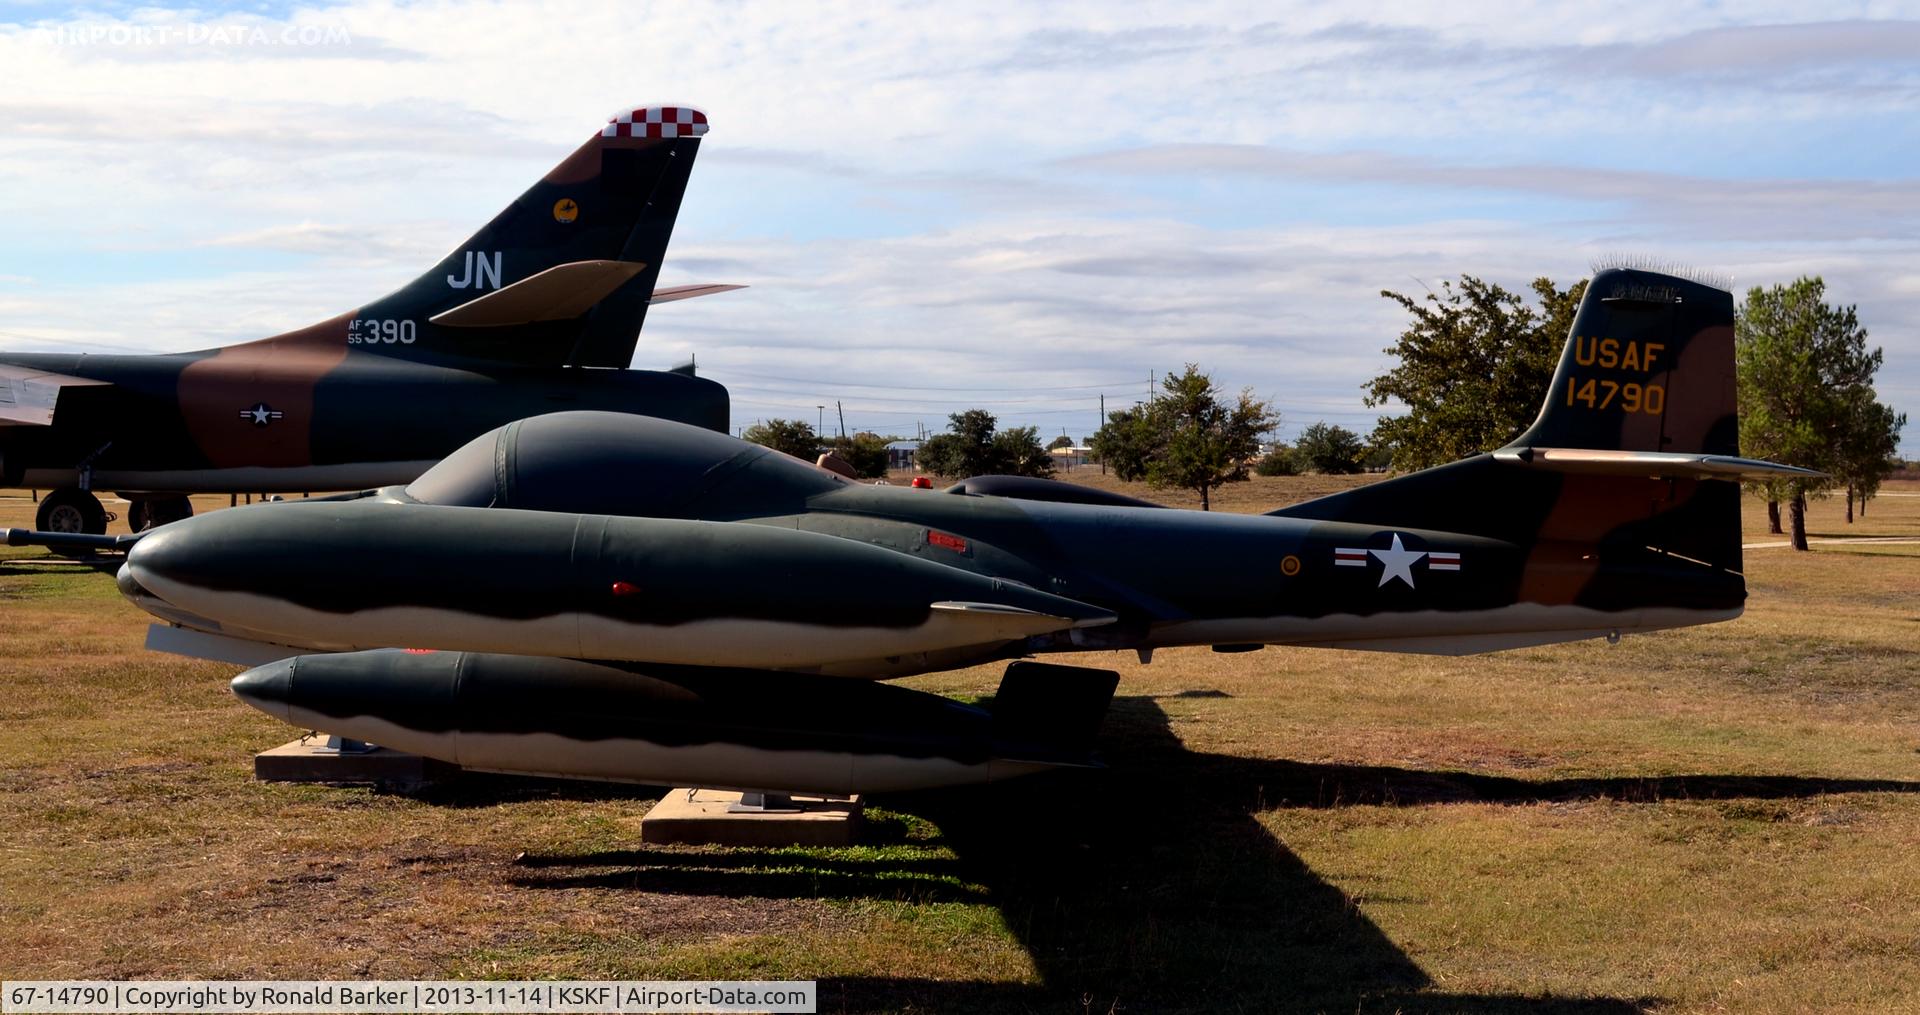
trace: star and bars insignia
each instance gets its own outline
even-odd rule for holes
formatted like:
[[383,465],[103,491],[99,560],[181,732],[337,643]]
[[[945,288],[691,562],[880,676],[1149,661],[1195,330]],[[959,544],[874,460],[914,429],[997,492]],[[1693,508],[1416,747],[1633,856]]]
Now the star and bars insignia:
[[1381,561],[1382,569],[1378,587],[1383,587],[1391,580],[1400,580],[1410,588],[1416,588],[1411,567],[1424,559],[1428,571],[1460,571],[1462,567],[1461,553],[1451,551],[1427,551],[1406,549],[1399,533],[1392,533],[1391,544],[1387,548],[1351,547],[1335,547],[1334,562],[1336,566],[1367,568],[1374,559]]
[[273,421],[281,419],[285,415],[282,411],[274,409],[265,402],[260,402],[252,407],[239,410],[239,418],[250,423],[256,427],[265,427]]

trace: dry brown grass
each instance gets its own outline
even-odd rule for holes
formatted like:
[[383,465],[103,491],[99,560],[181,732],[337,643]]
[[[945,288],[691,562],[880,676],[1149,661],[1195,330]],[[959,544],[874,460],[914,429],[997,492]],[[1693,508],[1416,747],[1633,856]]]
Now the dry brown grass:
[[[12,550],[0,565],[0,977],[499,976],[821,978],[822,1010],[1131,1010],[1873,1012],[1920,1006],[1920,557],[1861,547],[1749,551],[1750,612],[1736,623],[1650,636],[1454,659],[1293,649],[1224,656],[1201,649],[1083,659],[1124,676],[1105,741],[1113,770],[961,793],[884,801],[869,844],[853,850],[740,851],[639,848],[633,826],[652,798],[640,791],[475,777],[418,795],[252,783],[249,757],[291,732],[228,696],[229,668],[143,652],[144,617],[116,597],[109,574]],[[1302,476],[1231,487],[1220,506],[1263,511],[1350,482]],[[1854,532],[1890,536],[1920,532],[1920,500],[1893,484]],[[964,695],[991,694],[999,670],[984,667],[909,680],[912,686]],[[1814,533],[1846,532],[1831,501],[1814,504]],[[32,505],[0,497],[0,524],[24,524]]]

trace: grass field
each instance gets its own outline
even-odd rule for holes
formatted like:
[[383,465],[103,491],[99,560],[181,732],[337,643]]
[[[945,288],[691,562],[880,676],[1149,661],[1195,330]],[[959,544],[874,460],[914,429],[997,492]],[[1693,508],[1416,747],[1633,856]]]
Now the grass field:
[[[1920,559],[1911,543],[1832,542],[1807,552],[1749,549],[1750,608],[1741,621],[1671,633],[1454,659],[1304,649],[1217,656],[1204,649],[1082,658],[1124,676],[1103,743],[1112,769],[972,791],[878,800],[867,844],[846,851],[643,848],[633,829],[657,791],[471,776],[416,794],[253,783],[250,756],[293,732],[230,698],[227,667],[142,652],[143,615],[118,599],[109,573],[11,549],[0,567],[0,977],[504,977],[820,979],[822,1011],[1794,1012],[1920,1010]],[[1850,529],[1833,501],[1814,504],[1814,538],[1920,537],[1920,484],[1893,484]],[[1263,478],[1220,496],[1224,509],[1262,510],[1352,481]],[[991,694],[997,666],[907,680],[908,685],[960,695]],[[0,497],[0,524],[27,524],[31,503]],[[1767,542],[1762,511],[1748,504],[1748,542]]]

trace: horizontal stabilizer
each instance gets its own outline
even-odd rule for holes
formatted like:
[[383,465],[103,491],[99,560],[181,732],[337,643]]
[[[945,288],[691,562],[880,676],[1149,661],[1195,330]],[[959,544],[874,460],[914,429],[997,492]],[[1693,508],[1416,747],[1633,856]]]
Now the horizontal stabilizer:
[[103,385],[107,382],[46,372],[24,367],[0,366],[0,425],[51,425],[60,391],[65,387]]
[[1674,478],[1763,481],[1767,480],[1822,477],[1823,473],[1790,465],[1725,455],[1623,450],[1521,447],[1500,449],[1492,454],[1499,461],[1553,472]]
[[429,318],[436,325],[464,327],[494,327],[573,319],[581,316],[647,267],[645,263],[616,260],[591,260],[562,263]]
[[676,301],[746,288],[744,284],[727,284],[707,283],[676,286],[655,289],[648,303],[656,304]]

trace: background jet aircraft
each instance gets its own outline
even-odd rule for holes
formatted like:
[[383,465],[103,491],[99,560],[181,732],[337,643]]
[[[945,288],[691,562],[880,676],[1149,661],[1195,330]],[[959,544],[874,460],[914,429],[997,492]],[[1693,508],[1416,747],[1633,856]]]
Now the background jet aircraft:
[[511,420],[567,408],[642,412],[722,430],[729,414],[725,388],[683,372],[628,371],[628,367],[648,305],[740,287],[725,285],[654,288],[707,117],[691,107],[647,107],[622,113],[432,269],[396,292],[321,323],[263,340],[228,347],[168,355],[0,354],[0,485],[48,490],[36,520],[42,530],[104,533],[107,516],[92,489],[117,490],[132,501],[131,529],[190,515],[186,493],[339,490],[408,482],[471,437]]
[[475,440],[409,485],[326,501],[243,507],[169,525],[139,539],[119,576],[124,594],[161,619],[149,644],[234,661],[270,662],[234,680],[242,698],[296,724],[403,748],[475,768],[736,788],[860,791],[976,781],[1085,760],[1086,742],[1114,687],[1112,672],[1014,663],[991,712],[852,678],[888,678],[1031,654],[1205,644],[1226,650],[1284,644],[1438,653],[1475,652],[1729,620],[1743,611],[1738,479],[1806,471],[1737,457],[1731,294],[1668,275],[1614,268],[1592,280],[1536,424],[1502,450],[1255,517],[1173,510],[1044,481],[983,478],[938,493],[860,484],[758,446],[666,420],[567,412],[516,422]]

